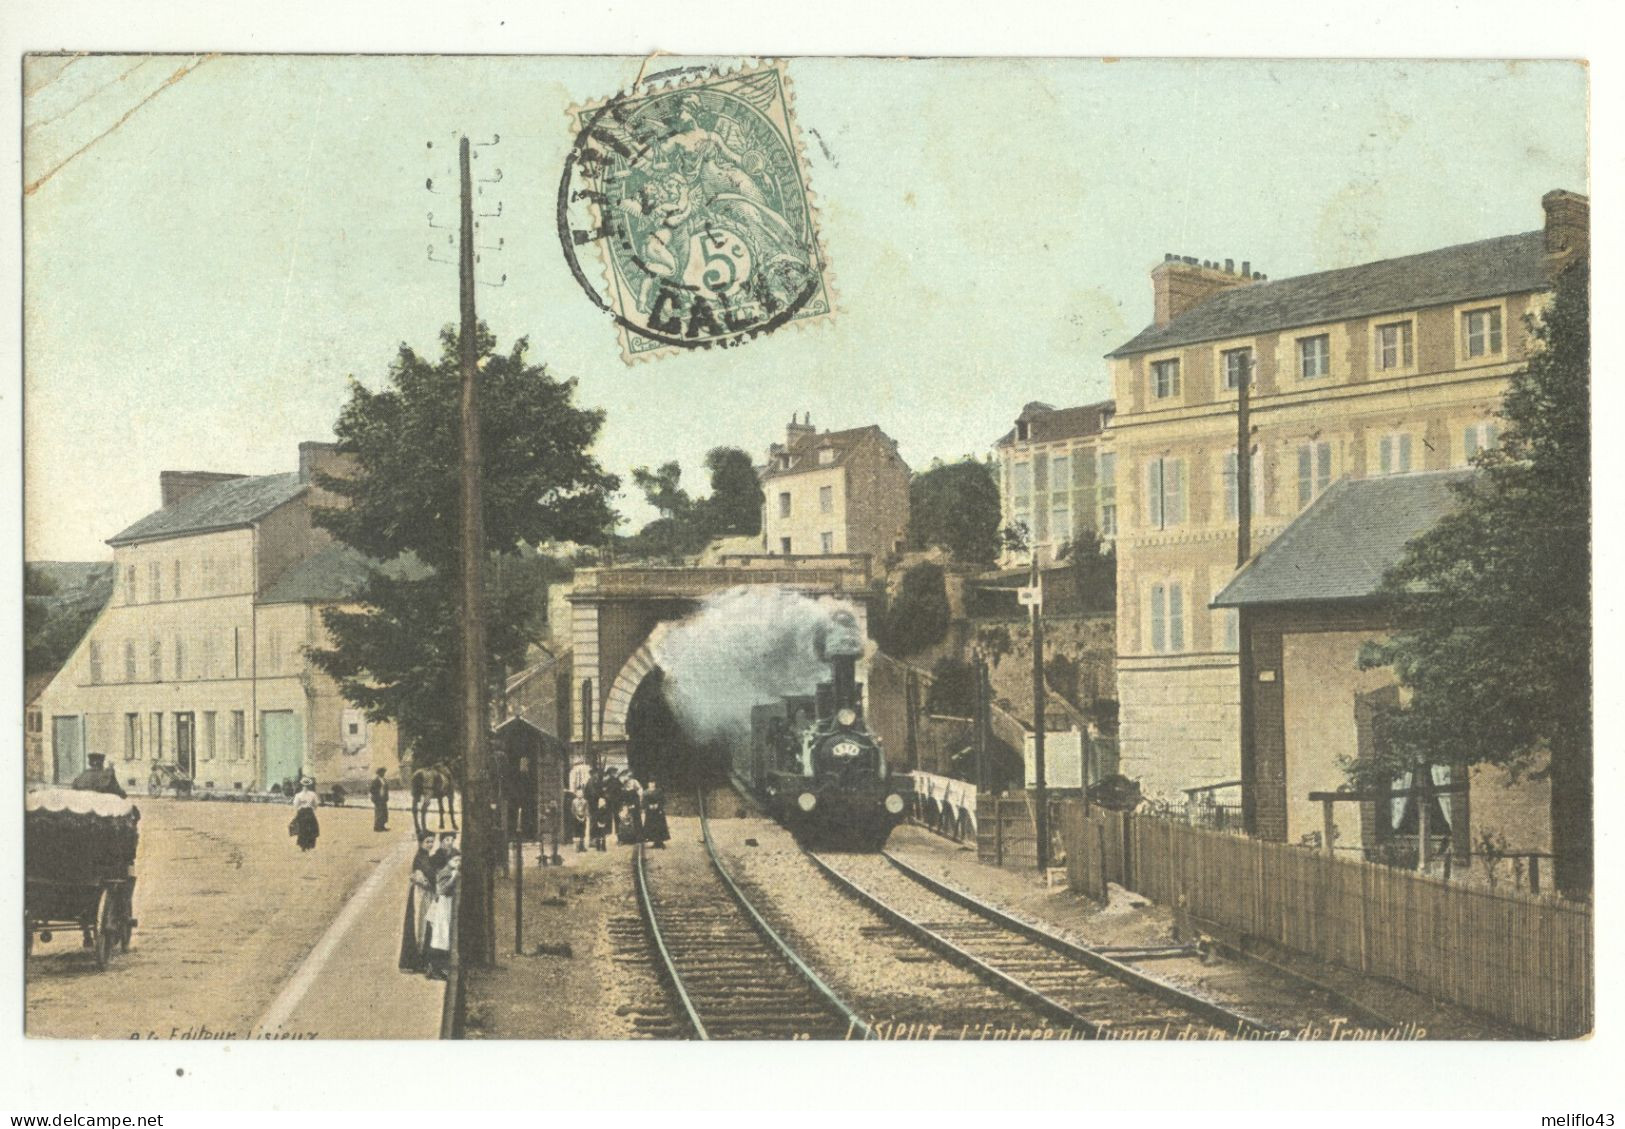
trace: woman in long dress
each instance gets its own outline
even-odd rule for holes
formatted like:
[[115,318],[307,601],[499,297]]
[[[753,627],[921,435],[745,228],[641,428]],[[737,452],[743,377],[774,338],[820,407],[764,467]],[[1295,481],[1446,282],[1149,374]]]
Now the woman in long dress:
[[424,833],[420,838],[420,844],[413,861],[408,890],[408,896],[402,930],[401,949],[398,967],[405,971],[422,971],[425,966],[429,907],[434,897],[436,877],[441,862],[435,853],[436,839],[434,833]]
[[320,832],[316,812],[320,802],[313,780],[306,778],[301,781],[301,790],[294,796],[295,813],[293,823],[293,829],[298,845],[302,851],[308,852],[314,848]]
[[643,810],[643,837],[645,842],[651,843],[657,848],[663,849],[665,842],[671,837],[664,808],[664,796],[657,783],[651,779],[642,796]]
[[428,978],[434,980],[445,980],[449,974],[452,925],[460,873],[460,852],[450,845],[450,836],[443,836],[439,867],[435,876],[434,897],[429,906],[425,950]]

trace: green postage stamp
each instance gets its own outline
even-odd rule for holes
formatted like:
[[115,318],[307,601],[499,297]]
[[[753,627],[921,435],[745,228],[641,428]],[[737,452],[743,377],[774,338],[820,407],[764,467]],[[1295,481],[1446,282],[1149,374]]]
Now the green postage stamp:
[[736,70],[684,67],[656,73],[608,100],[573,108],[575,139],[561,177],[558,207],[559,238],[571,271],[589,298],[611,316],[619,332],[622,356],[628,363],[686,348],[733,346],[788,325],[829,317],[834,307],[829,267],[818,236],[814,202],[792,113],[792,97],[782,62]]

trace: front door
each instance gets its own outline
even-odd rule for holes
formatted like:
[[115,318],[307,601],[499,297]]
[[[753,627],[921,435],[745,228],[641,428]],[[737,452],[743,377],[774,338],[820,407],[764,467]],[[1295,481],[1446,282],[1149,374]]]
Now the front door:
[[195,714],[188,712],[176,714],[176,760],[178,769],[190,778],[195,775]]
[[54,783],[69,785],[85,768],[82,719],[76,715],[52,717],[52,743],[54,767]]
[[298,778],[303,768],[303,742],[301,721],[295,711],[262,711],[260,721],[263,771],[262,786],[268,790],[273,784],[280,785]]

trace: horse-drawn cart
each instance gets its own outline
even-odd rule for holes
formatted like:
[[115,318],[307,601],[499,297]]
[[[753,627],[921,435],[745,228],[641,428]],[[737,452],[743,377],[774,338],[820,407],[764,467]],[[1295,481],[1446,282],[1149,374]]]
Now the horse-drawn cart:
[[135,878],[132,872],[137,848],[139,812],[130,801],[113,795],[70,789],[51,789],[28,793],[25,803],[25,953],[31,953],[36,933],[42,942],[49,942],[55,930],[77,929],[100,969],[106,969],[115,945],[127,952],[136,921],[131,912]]
[[194,782],[191,776],[182,770],[178,765],[164,762],[154,762],[149,773],[148,788],[149,795],[161,795],[167,789],[172,789],[177,797],[190,796]]

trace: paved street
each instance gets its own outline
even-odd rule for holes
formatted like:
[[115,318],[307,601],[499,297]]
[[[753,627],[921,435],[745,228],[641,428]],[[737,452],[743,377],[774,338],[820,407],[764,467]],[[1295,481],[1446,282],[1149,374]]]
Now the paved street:
[[322,808],[319,846],[303,855],[288,835],[289,806],[190,802],[141,797],[142,820],[135,898],[136,929],[131,949],[100,974],[76,935],[59,933],[50,944],[37,944],[27,963],[26,1024],[30,1036],[79,1038],[206,1037],[436,1038],[443,986],[396,971],[396,959],[412,845],[409,814],[393,813],[391,833],[373,833],[370,807]]

